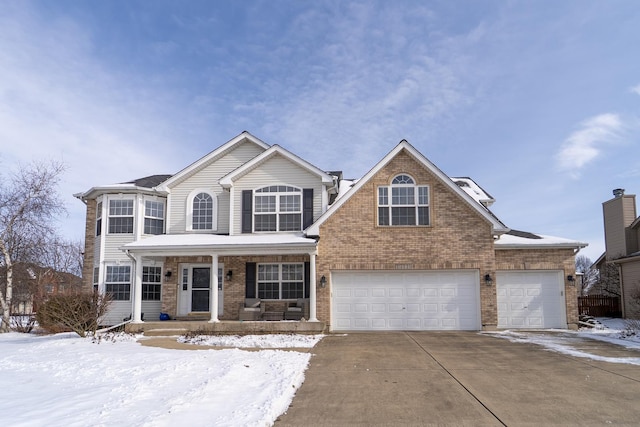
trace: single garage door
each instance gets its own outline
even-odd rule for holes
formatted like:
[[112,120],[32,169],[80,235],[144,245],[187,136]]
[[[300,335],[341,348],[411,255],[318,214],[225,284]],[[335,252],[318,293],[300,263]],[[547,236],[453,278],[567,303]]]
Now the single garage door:
[[432,271],[389,272],[369,271],[332,272],[332,314],[331,318],[332,330],[480,330],[480,320],[479,274],[477,270],[450,270],[442,272]]
[[498,314],[498,328],[567,328],[563,276],[563,271],[499,271],[496,275]]

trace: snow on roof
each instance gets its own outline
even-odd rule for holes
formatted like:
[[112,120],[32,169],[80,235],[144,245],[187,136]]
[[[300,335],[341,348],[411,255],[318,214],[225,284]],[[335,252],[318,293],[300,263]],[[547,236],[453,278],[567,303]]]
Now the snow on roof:
[[586,247],[589,244],[569,239],[558,237],[536,234],[519,232],[513,233],[509,232],[501,235],[495,242],[496,249],[537,248],[548,248],[552,247],[563,248],[573,248],[578,249]]
[[355,180],[342,179],[339,184],[338,194],[337,195],[334,201],[334,203],[346,194],[358,181],[357,179]]
[[495,199],[491,196],[481,187],[474,181],[470,178],[466,177],[451,177],[450,179],[455,183],[466,193],[479,203],[487,207],[492,205]]
[[270,234],[219,235],[211,234],[179,234],[159,235],[146,238],[126,244],[121,249],[133,252],[148,252],[189,251],[202,254],[208,254],[212,252],[221,253],[241,253],[249,251],[254,254],[261,249],[268,252],[277,246],[279,250],[291,249],[298,252],[310,250],[315,250],[317,240],[304,237],[300,234],[274,233]]

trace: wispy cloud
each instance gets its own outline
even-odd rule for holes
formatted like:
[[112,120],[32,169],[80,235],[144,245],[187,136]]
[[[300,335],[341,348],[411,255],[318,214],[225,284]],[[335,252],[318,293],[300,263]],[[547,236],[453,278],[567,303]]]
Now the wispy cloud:
[[556,157],[557,163],[560,169],[569,173],[574,178],[579,177],[581,170],[601,154],[603,147],[617,140],[624,128],[624,124],[617,114],[609,113],[605,113],[588,119],[582,123],[580,128],[571,134],[564,142]]
[[638,95],[640,95],[640,84],[638,84],[630,89],[632,93],[634,93]]

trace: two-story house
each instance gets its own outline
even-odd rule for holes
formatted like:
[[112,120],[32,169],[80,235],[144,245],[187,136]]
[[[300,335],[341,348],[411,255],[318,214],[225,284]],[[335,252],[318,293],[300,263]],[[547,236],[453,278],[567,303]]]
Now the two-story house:
[[304,320],[326,324],[329,330],[416,330],[575,327],[577,320],[576,294],[573,278],[575,253],[587,244],[508,229],[488,208],[495,200],[470,178],[449,178],[405,140],[401,142],[358,181],[343,180],[340,172],[327,172],[277,145],[270,146],[245,131],[173,176],[159,175],[123,184],[93,188],[76,196],[87,204],[85,284],[112,295],[114,304],[106,323],[116,323],[131,315],[134,323],[157,319],[161,311],[175,318],[194,319],[204,315],[211,322],[240,320],[239,308],[247,301],[258,301],[271,313],[279,313],[298,300],[308,301]]

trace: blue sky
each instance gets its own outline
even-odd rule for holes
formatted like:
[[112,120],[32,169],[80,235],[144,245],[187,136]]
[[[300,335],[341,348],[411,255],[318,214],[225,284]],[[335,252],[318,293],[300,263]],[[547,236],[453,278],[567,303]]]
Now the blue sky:
[[61,190],[70,215],[60,224],[67,238],[83,238],[85,206],[70,195],[97,185],[121,182],[156,173],[174,173],[246,129],[269,144],[279,144],[326,170],[343,170],[349,178],[360,177],[404,138],[450,176],[470,176],[497,200],[492,209],[508,227],[588,242],[590,246],[582,252],[593,260],[604,250],[601,203],[612,197],[611,189],[621,187],[633,194],[640,192],[640,55],[640,9],[635,1],[357,1],[37,1],[3,2],[0,18],[0,169],[42,158],[62,160],[68,167]]

